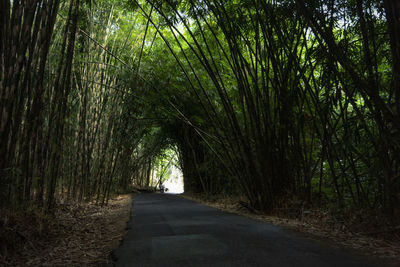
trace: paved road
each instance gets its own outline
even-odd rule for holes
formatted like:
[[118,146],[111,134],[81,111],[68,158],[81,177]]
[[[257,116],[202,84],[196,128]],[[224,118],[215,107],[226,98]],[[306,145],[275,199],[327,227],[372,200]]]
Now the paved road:
[[283,228],[264,223],[241,216],[220,211],[183,198],[175,195],[165,194],[136,194],[134,198],[130,227],[120,248],[115,251],[114,256],[118,259],[115,266],[206,266],[210,267],[217,266],[313,266],[376,266],[359,256],[353,255],[329,244]]

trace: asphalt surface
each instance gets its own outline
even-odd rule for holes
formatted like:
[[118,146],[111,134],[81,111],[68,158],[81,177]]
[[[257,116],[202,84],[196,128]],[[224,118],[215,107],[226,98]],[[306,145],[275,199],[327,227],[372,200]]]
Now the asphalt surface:
[[183,198],[179,196],[167,194],[136,194],[133,199],[132,215],[124,241],[114,253],[116,260],[116,266],[244,266],[336,266],[377,266],[364,257],[359,256],[340,247],[287,229],[261,222],[245,217],[221,211]]

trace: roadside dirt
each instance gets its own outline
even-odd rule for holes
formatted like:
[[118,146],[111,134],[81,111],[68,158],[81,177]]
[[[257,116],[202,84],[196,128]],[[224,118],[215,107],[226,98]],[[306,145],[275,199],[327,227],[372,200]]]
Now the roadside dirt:
[[224,211],[225,211],[249,217],[254,219],[295,230],[301,232],[310,234],[319,238],[323,238],[344,246],[354,249],[364,255],[376,257],[381,259],[390,266],[400,266],[400,240],[397,229],[393,231],[386,229],[375,229],[374,231],[365,233],[361,232],[357,232],[344,224],[336,223],[332,223],[328,214],[320,211],[310,211],[296,219],[267,215],[258,213],[247,208],[241,204],[239,199],[235,200],[227,198],[216,199],[212,201],[208,200],[201,196],[186,193],[181,196]]
[[104,266],[112,263],[110,253],[118,247],[126,231],[126,224],[129,219],[132,200],[132,194],[119,196],[109,201],[109,205],[101,207],[92,203],[79,204],[59,205],[54,217],[39,220],[33,216],[20,216],[16,218],[10,217],[0,225],[0,239],[8,237],[8,244],[2,241],[0,243],[0,266]]

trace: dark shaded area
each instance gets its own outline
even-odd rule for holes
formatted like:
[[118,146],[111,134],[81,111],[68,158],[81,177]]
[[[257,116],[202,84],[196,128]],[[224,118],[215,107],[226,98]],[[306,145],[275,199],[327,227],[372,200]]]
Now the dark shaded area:
[[378,266],[366,258],[346,252],[341,248],[276,226],[270,225],[244,217],[220,211],[180,197],[175,195],[163,194],[136,194],[134,198],[134,202],[130,227],[121,246],[114,253],[116,260],[116,266]]

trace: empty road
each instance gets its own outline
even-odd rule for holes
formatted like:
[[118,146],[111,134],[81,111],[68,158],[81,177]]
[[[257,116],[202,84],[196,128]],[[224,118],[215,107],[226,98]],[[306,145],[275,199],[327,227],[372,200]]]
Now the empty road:
[[377,266],[368,261],[365,257],[356,256],[342,248],[284,228],[257,221],[246,217],[225,212],[170,194],[136,194],[133,201],[132,216],[127,233],[121,246],[113,253],[117,259],[116,266],[206,266],[210,267],[219,266],[276,266],[280,267],[291,266],[353,266]]

